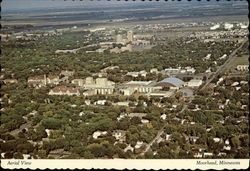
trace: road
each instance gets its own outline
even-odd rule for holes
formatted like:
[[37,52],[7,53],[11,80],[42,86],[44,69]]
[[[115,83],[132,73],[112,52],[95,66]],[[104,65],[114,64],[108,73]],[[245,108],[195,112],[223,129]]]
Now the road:
[[208,86],[213,80],[214,79],[220,74],[223,72],[226,67],[236,56],[237,51],[243,47],[243,46],[247,41],[246,39],[243,43],[242,41],[242,44],[230,54],[226,62],[218,68],[216,72],[214,72],[210,79],[209,78],[201,89],[202,90]]
[[[224,64],[219,67],[219,68],[211,77],[204,85],[201,89],[203,89],[209,85],[215,77],[216,78],[220,73],[224,72],[223,71],[226,67],[232,60],[232,59],[236,57],[236,55],[237,51],[243,47],[243,46],[247,41],[246,39],[241,45],[230,54],[227,60]],[[140,152],[139,156],[142,156],[149,150],[153,143],[157,141],[164,132],[164,129],[166,125],[165,123],[164,125],[159,131],[155,138],[148,144],[147,144],[145,149],[141,154]],[[188,103],[185,104],[180,112],[177,113],[177,115],[184,112],[187,108],[189,103],[190,104],[191,103],[194,97],[193,95],[189,100]]]

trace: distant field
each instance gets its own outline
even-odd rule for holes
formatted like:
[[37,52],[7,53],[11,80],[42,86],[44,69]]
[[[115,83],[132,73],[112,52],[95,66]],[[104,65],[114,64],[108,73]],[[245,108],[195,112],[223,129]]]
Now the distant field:
[[237,57],[231,61],[231,63],[227,66],[226,71],[227,71],[234,68],[238,65],[249,65],[248,56],[247,55],[243,55],[245,56]]

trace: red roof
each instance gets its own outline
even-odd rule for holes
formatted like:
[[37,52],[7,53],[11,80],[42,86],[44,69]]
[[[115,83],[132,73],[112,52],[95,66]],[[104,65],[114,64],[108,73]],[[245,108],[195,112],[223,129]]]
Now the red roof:
[[72,87],[63,86],[62,84],[62,86],[58,86],[53,88],[51,91],[54,92],[61,92],[68,93],[66,92],[74,93],[78,93],[78,90]]

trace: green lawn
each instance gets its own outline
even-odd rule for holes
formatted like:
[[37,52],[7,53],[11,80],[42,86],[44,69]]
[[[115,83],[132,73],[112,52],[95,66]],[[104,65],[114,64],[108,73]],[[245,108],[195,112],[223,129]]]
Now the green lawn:
[[243,56],[234,58],[227,67],[226,70],[227,71],[234,68],[238,65],[249,65],[248,56],[246,55]]

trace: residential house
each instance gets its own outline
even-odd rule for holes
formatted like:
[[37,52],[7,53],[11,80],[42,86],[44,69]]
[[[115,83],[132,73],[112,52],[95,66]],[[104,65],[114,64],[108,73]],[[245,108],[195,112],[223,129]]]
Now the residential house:
[[53,75],[48,75],[46,78],[46,83],[49,84],[55,84],[55,85],[59,84],[60,80],[59,76]]
[[45,75],[43,76],[39,76],[29,77],[28,80],[28,84],[34,87],[41,88],[39,87],[46,86],[46,76]]

